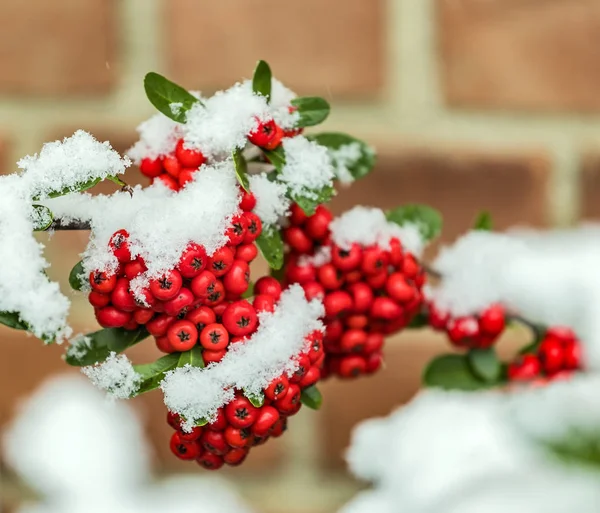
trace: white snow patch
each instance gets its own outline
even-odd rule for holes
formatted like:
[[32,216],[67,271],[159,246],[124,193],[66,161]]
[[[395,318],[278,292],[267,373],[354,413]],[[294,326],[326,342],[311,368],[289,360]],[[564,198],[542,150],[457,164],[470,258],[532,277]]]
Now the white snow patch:
[[392,222],[388,222],[383,211],[376,208],[357,206],[333,220],[330,226],[333,241],[338,246],[344,249],[349,249],[354,242],[366,247],[376,245],[384,249],[389,249],[390,240],[396,238],[400,241],[403,247],[417,257],[421,256],[425,243],[417,226],[409,223],[400,226]]
[[343,184],[349,184],[355,181],[355,179],[348,168],[353,166],[359,161],[362,156],[361,145],[357,141],[352,143],[343,145],[334,150],[330,148],[329,153],[335,172],[337,179]]
[[127,154],[138,166],[143,158],[154,159],[171,154],[175,149],[178,140],[181,136],[181,125],[167,117],[161,113],[157,113],[147,120],[141,123],[137,128],[140,139],[127,152]]
[[302,267],[307,266],[321,267],[331,261],[331,246],[325,245],[318,248],[313,255],[302,255],[298,258],[297,265]]
[[249,178],[251,192],[256,196],[256,206],[253,212],[258,215],[264,225],[277,225],[280,218],[286,216],[290,206],[290,201],[286,196],[287,188],[284,184],[274,181],[270,181],[265,173],[255,175],[251,175]]
[[283,292],[274,312],[260,314],[260,328],[243,344],[236,344],[230,347],[229,351],[219,363],[210,365],[203,369],[188,366],[168,372],[161,385],[164,395],[164,400],[169,410],[180,414],[185,418],[189,429],[200,419],[211,419],[218,409],[232,400],[236,389],[252,394],[258,394],[274,379],[282,374],[292,375],[298,364],[291,359],[305,349],[305,337],[315,330],[322,330],[323,326],[319,319],[324,313],[322,302],[315,300],[307,303],[302,288],[298,285],[292,285],[289,289]]
[[129,359],[124,354],[118,355],[114,352],[111,352],[104,362],[91,366],[84,367],[80,370],[89,378],[93,385],[107,392],[111,397],[119,399],[127,399],[133,396],[138,389],[142,378],[135,371]]

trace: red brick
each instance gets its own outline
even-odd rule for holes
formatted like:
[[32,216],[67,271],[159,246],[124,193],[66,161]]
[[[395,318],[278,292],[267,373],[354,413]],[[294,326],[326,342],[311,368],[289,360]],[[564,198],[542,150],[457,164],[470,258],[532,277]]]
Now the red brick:
[[554,110],[600,110],[600,98],[597,92],[600,87],[600,3],[593,0],[437,0],[443,87],[448,104],[475,107]]
[[[443,334],[422,330],[405,333],[387,340],[384,350],[385,358],[385,368],[371,377],[365,377],[350,381],[330,380],[319,386],[324,396],[323,406],[319,419],[322,438],[319,445],[322,449],[322,464],[329,469],[341,469],[345,467],[343,456],[349,443],[352,430],[356,424],[363,420],[386,415],[411,399],[421,386],[421,375],[427,363],[438,354],[451,352],[451,348]],[[517,348],[529,341],[529,333],[523,329],[507,332],[502,340],[501,357],[506,358],[513,354]]]
[[250,78],[257,59],[264,59],[270,63],[275,75],[299,93],[310,95],[320,94],[329,98],[372,97],[381,92],[385,73],[385,0],[328,0],[306,0],[302,2],[283,2],[275,0],[257,0],[250,2],[199,0],[173,0],[164,4],[168,30],[167,46],[168,72],[173,79],[189,88],[200,88],[207,91],[228,87],[243,78]]
[[49,2],[23,2],[19,0],[3,0],[0,5],[0,92],[7,94],[57,95],[76,94],[95,94],[106,93],[115,82],[118,64],[115,60],[116,46],[116,16],[117,2],[113,0],[57,0]]

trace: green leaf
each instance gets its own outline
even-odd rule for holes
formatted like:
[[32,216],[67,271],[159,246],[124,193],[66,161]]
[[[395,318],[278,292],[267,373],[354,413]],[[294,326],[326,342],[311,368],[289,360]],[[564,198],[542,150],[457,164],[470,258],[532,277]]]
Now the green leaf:
[[121,187],[123,187],[127,186],[127,183],[117,176],[113,175],[109,175],[106,179],[112,182]]
[[242,153],[239,149],[235,149],[232,155],[234,163],[236,175],[238,181],[245,191],[249,192],[250,188],[247,173],[247,163]]
[[[362,141],[344,133],[333,132],[308,135],[308,139],[312,140],[323,146],[327,147],[338,178],[340,177],[340,172],[347,170],[354,179],[359,179],[369,174],[375,166],[376,159],[376,155],[373,149],[363,141]],[[358,158],[350,158],[355,155]],[[347,151],[351,149],[354,151]]]
[[173,353],[162,357],[150,364],[134,365],[133,367],[137,374],[138,374],[142,377],[142,381],[136,395],[138,395],[155,389],[159,387],[162,380],[164,379],[165,373],[177,367],[177,364],[179,360],[179,354]]
[[318,97],[299,97],[292,100],[291,104],[296,107],[299,114],[299,119],[295,127],[306,127],[318,125],[324,121],[328,116],[330,112],[330,105],[325,99]]
[[440,234],[442,227],[442,216],[438,211],[428,206],[419,204],[408,204],[387,212],[387,219],[401,226],[409,223],[416,225],[424,239],[429,241],[435,238]]
[[276,269],[281,269],[284,262],[284,247],[282,238],[280,232],[270,227],[265,227],[260,235],[256,240],[257,245],[263,256],[271,268]]
[[14,329],[23,330],[28,330],[29,328],[28,324],[22,321],[19,314],[15,312],[6,312],[0,311],[0,324],[6,325],[6,326]]
[[566,434],[559,438],[555,439],[544,439],[534,438],[535,441],[540,444],[553,456],[559,460],[562,464],[573,465],[580,469],[585,467],[596,470],[600,469],[600,445],[598,442],[600,439],[600,433],[596,430],[591,432],[583,429],[570,429]]
[[259,408],[263,406],[265,399],[265,397],[263,393],[259,394],[261,395],[256,395],[244,392],[245,397],[251,402],[251,404],[257,408]]
[[298,195],[291,195],[291,199],[296,203],[297,203],[307,216],[312,216],[315,212],[318,206],[329,201],[333,196],[335,192],[334,188],[331,186],[327,186],[320,190],[311,190],[311,197]]
[[254,282],[249,282],[247,290],[240,296],[244,299],[247,299],[253,296],[254,294]]
[[154,107],[170,119],[180,123],[185,123],[187,114],[194,104],[201,103],[199,100],[182,87],[170,81],[164,77],[154,72],[150,72],[145,77],[144,82],[144,86],[147,97]]
[[269,151],[263,149],[263,152],[270,162],[276,169],[277,173],[281,173],[286,162],[283,146],[279,146],[274,150]]
[[36,231],[43,231],[48,229],[52,224],[54,217],[52,212],[47,206],[35,204],[31,206],[33,207],[33,213],[32,213],[34,229]]
[[322,404],[323,399],[322,395],[316,386],[313,385],[301,391],[301,402],[308,407],[315,410],[319,410]]
[[480,379],[488,383],[497,383],[501,376],[502,370],[502,365],[496,354],[494,348],[489,348],[485,349],[473,349],[468,352],[467,355],[468,362],[473,373]]
[[423,373],[423,381],[426,386],[446,389],[471,390],[486,388],[488,385],[477,378],[470,367],[466,355],[450,354],[439,356],[430,362]]
[[490,231],[493,229],[492,226],[492,219],[491,214],[487,211],[481,211],[478,215],[474,224],[473,230]]
[[[49,198],[54,198],[62,196],[70,193],[77,192],[83,192],[93,187],[98,184],[101,180],[101,178],[95,178],[88,181],[79,183],[74,186],[70,187],[66,187],[62,189],[53,191],[45,195]],[[34,200],[38,200],[40,198],[35,196]]]
[[416,329],[430,326],[429,325],[429,321],[427,313],[423,312],[418,312],[413,318],[410,322],[407,327],[409,329]]
[[74,366],[88,366],[105,360],[111,352],[120,353],[126,349],[138,343],[150,335],[143,326],[131,331],[120,328],[106,328],[86,335],[87,342],[82,341],[67,348],[65,359],[68,364]]
[[201,418],[202,419],[198,419],[194,424],[196,426],[204,426],[209,423],[207,419]]
[[69,276],[69,283],[71,287],[75,290],[80,291],[86,286],[86,282],[81,280],[80,276],[83,276],[83,265],[81,260],[71,269]]
[[176,367],[182,367],[188,364],[193,367],[205,368],[205,363],[202,356],[202,347],[198,345],[191,349],[191,350],[179,353],[179,359]]
[[272,83],[272,73],[268,63],[262,60],[259,60],[254,72],[252,84],[252,88],[253,92],[260,94],[266,98],[267,102],[270,102],[271,89]]

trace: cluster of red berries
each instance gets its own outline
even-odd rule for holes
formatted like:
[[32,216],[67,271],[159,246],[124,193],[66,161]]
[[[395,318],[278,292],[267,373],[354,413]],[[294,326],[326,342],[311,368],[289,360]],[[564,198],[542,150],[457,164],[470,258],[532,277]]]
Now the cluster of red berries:
[[196,426],[189,433],[182,430],[180,416],[169,412],[166,420],[176,431],[171,437],[170,448],[177,457],[184,460],[193,460],[206,469],[215,471],[224,465],[237,466],[244,461],[252,447],[264,444],[270,438],[280,437],[287,427],[287,419],[297,413],[301,407],[301,394],[304,389],[315,384],[320,379],[320,368],[324,359],[322,332],[315,331],[306,338],[306,350],[297,357],[298,370],[289,378],[283,375],[273,381],[264,391],[264,403],[260,406],[254,406],[251,401],[240,392],[236,393],[234,400],[218,410],[216,419],[203,426]]
[[506,316],[505,309],[500,305],[496,304],[492,305],[478,315],[474,315],[457,317],[453,317],[436,309],[434,305],[430,303],[429,308],[429,324],[433,329],[446,332],[451,343],[455,346],[460,348],[477,349],[485,349],[491,347],[497,340],[504,330],[506,323]]
[[[318,207],[314,215],[309,217],[295,204],[291,212],[289,227],[284,230],[284,239],[290,249],[287,259],[285,277],[287,283],[299,283],[303,288],[308,299],[321,298],[324,302],[326,331],[324,341],[326,355],[323,376],[336,375],[343,378],[351,378],[377,371],[381,366],[384,335],[396,332],[407,326],[421,307],[422,301],[421,289],[425,281],[425,273],[413,255],[403,249],[401,242],[395,238],[391,240],[388,250],[378,247],[364,247],[355,243],[348,249],[340,248],[332,242],[329,228],[333,215],[323,206]],[[322,264],[302,262],[306,255],[313,255],[325,247],[329,248],[330,261]]]
[[519,356],[515,361],[509,364],[507,371],[507,377],[510,382],[530,382],[534,384],[541,385],[554,380],[568,378],[572,373],[582,369],[581,345],[573,331],[565,327],[552,327],[547,330],[536,351]]

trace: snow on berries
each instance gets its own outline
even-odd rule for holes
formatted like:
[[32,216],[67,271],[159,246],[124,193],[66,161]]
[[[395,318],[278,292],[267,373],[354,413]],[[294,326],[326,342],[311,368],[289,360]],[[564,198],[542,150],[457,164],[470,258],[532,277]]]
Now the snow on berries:
[[[308,217],[296,205],[292,209],[289,226],[284,231],[283,237],[290,249],[286,266],[286,281],[301,284],[308,298],[322,298],[325,310],[325,375],[332,374],[347,378],[373,373],[381,366],[384,337],[407,326],[421,308],[422,300],[421,289],[425,281],[425,274],[410,248],[420,252],[423,244],[416,231],[409,226],[401,227],[387,221],[381,210],[358,207],[335,220],[325,207],[318,207],[314,215]],[[405,233],[409,246],[402,246]]]

